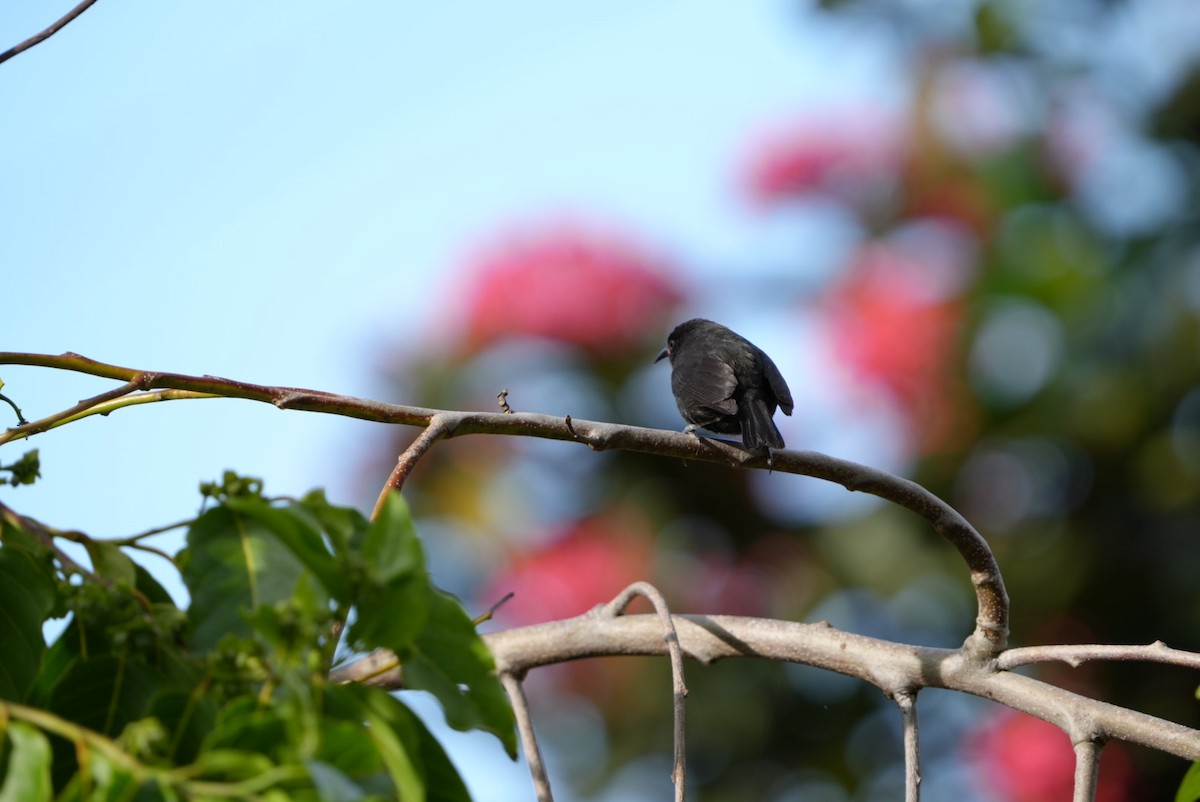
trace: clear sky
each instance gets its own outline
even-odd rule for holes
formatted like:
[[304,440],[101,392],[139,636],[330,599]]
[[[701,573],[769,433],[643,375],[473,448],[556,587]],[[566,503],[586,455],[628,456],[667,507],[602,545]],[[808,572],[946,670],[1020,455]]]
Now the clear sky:
[[[0,220],[0,273],[4,280],[0,349],[55,353],[71,350],[115,364],[372,395],[381,352],[437,323],[462,259],[473,244],[513,225],[567,212],[615,222],[681,256],[695,274],[752,269],[777,236],[729,190],[755,133],[814,104],[845,100],[871,84],[883,61],[876,46],[847,59],[846,41],[857,34],[807,22],[793,3],[646,2],[477,4],[468,11],[401,4],[116,3],[101,1],[58,35],[0,67],[0,175],[6,188]],[[198,401],[128,410],[39,437],[45,482],[4,495],[25,513],[101,535],[128,533],[180,517],[196,506],[196,483],[229,468],[264,476],[275,493],[298,493],[316,484],[347,492],[343,468],[373,427],[244,402]],[[41,416],[111,386],[109,382],[7,366],[0,376],[28,417]],[[17,2],[0,11],[0,36],[12,44],[52,21],[43,2]]]
[[[59,34],[0,67],[0,349],[56,353],[69,350],[130,367],[229,377],[370,396],[380,394],[376,370],[387,346],[419,336],[454,290],[455,272],[471,245],[510,226],[567,212],[607,220],[653,240],[691,266],[693,280],[753,267],[783,236],[729,191],[756,132],[813,106],[886,91],[887,49],[863,31],[813,21],[796,2],[615,0],[566,4],[540,0],[466,4],[263,2],[174,3],[102,0]],[[76,424],[38,437],[44,479],[32,488],[0,488],[4,503],[55,526],[116,537],[187,517],[198,507],[197,485],[229,468],[265,478],[273,495],[328,486],[335,501],[351,502],[352,472],[375,427],[246,402],[213,400],[151,405]],[[37,369],[0,366],[5,390],[32,420],[109,388],[112,383]],[[0,9],[0,50],[45,27],[72,4],[9,0]],[[502,789],[474,776],[478,799],[509,798]],[[25,449],[17,442],[3,450],[8,463]]]

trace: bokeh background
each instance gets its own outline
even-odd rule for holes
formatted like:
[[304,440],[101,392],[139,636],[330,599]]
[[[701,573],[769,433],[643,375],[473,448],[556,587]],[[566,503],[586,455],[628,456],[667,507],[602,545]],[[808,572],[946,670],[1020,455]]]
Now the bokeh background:
[[[117,364],[303,386],[444,408],[493,409],[502,387],[515,409],[678,429],[666,365],[650,363],[674,323],[697,314],[723,321],[769,351],[791,384],[797,411],[780,425],[788,442],[912,476],[955,504],[993,543],[1012,595],[1014,644],[1154,641],[1200,651],[1200,10],[1190,0],[1002,2],[515,3],[420,9],[402,4],[101,3],[54,38],[0,67],[0,170],[6,188],[0,220],[0,348],[54,353],[70,349]],[[675,610],[826,621],[857,632],[930,645],[957,646],[973,626],[973,594],[954,553],[910,514],[811,480],[512,439],[464,438],[439,445],[406,486],[439,583],[479,610],[514,590],[491,629],[577,615],[639,578],[659,585]],[[228,468],[265,477],[273,494],[326,486],[335,500],[367,506],[412,432],[222,400],[127,410],[40,436],[44,481],[1,491],[6,504],[55,526],[121,536],[188,516],[199,505],[196,485]],[[741,661],[689,670],[689,763],[696,800],[842,801],[899,797],[902,779],[898,717],[877,691],[812,669]],[[535,673],[530,692],[560,799],[659,800],[669,791],[670,701],[666,661],[624,659],[580,663]],[[978,700],[929,691],[921,696],[924,798],[1031,801],[1069,799],[1071,749],[1059,731]],[[1197,726],[1196,674],[1163,667],[1092,665],[1036,673],[1079,691]],[[1177,759],[1115,744],[1105,751],[1102,800],[1169,799],[1187,766]],[[489,737],[445,735],[477,799],[528,798],[528,779]],[[86,378],[4,366],[5,392],[36,418],[109,386]],[[26,0],[0,10],[4,47],[49,24],[62,10]]]

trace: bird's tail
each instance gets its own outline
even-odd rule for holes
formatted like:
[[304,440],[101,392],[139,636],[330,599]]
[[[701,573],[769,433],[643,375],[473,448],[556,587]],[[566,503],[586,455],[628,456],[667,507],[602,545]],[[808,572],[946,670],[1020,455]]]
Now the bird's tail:
[[781,434],[773,421],[772,411],[763,400],[756,398],[743,398],[742,433],[743,444],[749,451],[758,451],[764,448],[783,448],[785,444]]

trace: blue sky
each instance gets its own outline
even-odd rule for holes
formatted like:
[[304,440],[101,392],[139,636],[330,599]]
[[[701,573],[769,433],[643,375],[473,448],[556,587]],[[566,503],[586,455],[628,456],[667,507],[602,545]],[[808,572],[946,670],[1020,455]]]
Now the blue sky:
[[[564,9],[555,3],[479,4],[470,14],[395,4],[212,4],[101,3],[53,38],[0,68],[0,166],[8,192],[0,225],[6,294],[0,334],[3,349],[54,353],[70,350],[117,364],[371,395],[381,346],[415,337],[453,288],[454,272],[472,244],[511,225],[559,213],[579,213],[620,224],[683,257],[699,279],[707,271],[747,269],[776,236],[729,191],[754,132],[807,106],[861,93],[881,67],[876,51],[848,63],[843,33],[807,31],[793,4],[607,2]],[[196,483],[229,467],[266,476],[273,492],[294,493],[318,484],[346,491],[337,469],[372,427],[241,402],[203,401],[140,408],[40,436],[46,482],[5,496],[26,513],[99,534],[136,532],[194,508]],[[40,416],[109,387],[108,382],[7,366],[1,376],[28,416]],[[0,18],[0,35],[14,42],[49,23],[44,3],[10,3]]]
[[[625,226],[683,259],[694,281],[767,262],[773,247],[793,252],[797,230],[753,215],[731,190],[754,132],[805,109],[887,91],[887,52],[868,32],[815,23],[794,2],[522,2],[446,6],[372,2],[350,4],[213,2],[193,4],[101,1],[58,35],[0,67],[0,175],[5,191],[0,224],[0,349],[54,353],[71,350],[115,364],[373,396],[382,391],[375,372],[387,346],[416,338],[454,290],[455,271],[471,245],[512,225],[568,212]],[[324,485],[336,501],[350,502],[357,461],[379,429],[370,425],[244,402],[215,400],[152,405],[89,420],[38,437],[44,480],[32,488],[0,488],[4,503],[55,526],[115,537],[190,516],[198,506],[197,484],[229,468],[266,478],[269,493],[294,495]],[[113,386],[107,381],[36,369],[0,366],[5,392],[35,419]],[[0,48],[22,40],[64,12],[40,0],[13,0],[0,9]],[[490,778],[499,765],[468,756],[478,799],[509,798]],[[8,463],[25,449],[14,442],[1,459]]]

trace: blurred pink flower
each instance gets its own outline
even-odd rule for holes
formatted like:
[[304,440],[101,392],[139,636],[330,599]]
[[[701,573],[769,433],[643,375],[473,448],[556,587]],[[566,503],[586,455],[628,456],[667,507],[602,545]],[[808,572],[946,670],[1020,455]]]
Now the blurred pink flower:
[[[1005,802],[1069,802],[1072,798],[1075,759],[1073,747],[1067,735],[1055,726],[1035,717],[1006,709],[992,719],[968,741],[967,748],[980,783],[993,798]],[[1111,741],[1102,751],[1097,802],[1122,802],[1133,799],[1134,776],[1131,762],[1123,744]]]
[[503,607],[498,616],[519,625],[545,622],[579,615],[599,604],[606,603],[629,584],[650,578],[650,555],[647,537],[606,519],[592,518],[579,522],[537,550],[516,554],[494,579],[484,598],[499,598],[510,591],[515,594],[513,600]]
[[807,119],[767,135],[756,148],[746,172],[747,192],[753,200],[769,204],[787,197],[816,192],[850,193],[850,200],[857,200],[864,187],[880,181],[892,182],[902,166],[907,148],[907,135],[897,120],[875,110],[859,109],[813,119]]
[[611,356],[641,345],[650,336],[657,338],[673,306],[681,299],[681,292],[662,261],[628,239],[572,225],[560,225],[526,236],[513,237],[477,259],[465,284],[465,315],[471,349],[515,335],[543,337],[578,346],[596,355]]
[[957,290],[968,264],[957,263],[961,257],[938,258],[931,252],[891,242],[875,242],[864,245],[852,259],[843,279],[831,289],[827,307],[830,334],[837,357],[862,379],[889,389],[909,416],[921,447],[929,451],[945,448],[953,438],[961,394],[954,376],[963,307]]

